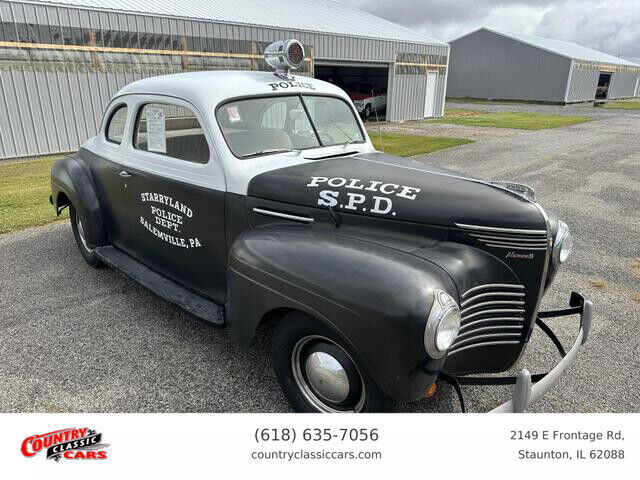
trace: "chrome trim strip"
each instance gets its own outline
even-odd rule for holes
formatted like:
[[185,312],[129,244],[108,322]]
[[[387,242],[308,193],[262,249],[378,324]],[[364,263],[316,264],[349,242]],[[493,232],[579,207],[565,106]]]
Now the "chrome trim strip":
[[473,296],[461,303],[460,307],[464,308],[467,305],[473,302],[482,298],[496,296],[519,297],[524,297],[526,293],[522,292],[487,292],[489,293],[484,293]]
[[[490,318],[478,320],[461,326],[458,332],[461,332],[473,326],[495,321],[498,322],[510,322],[514,323],[517,322],[524,323],[524,317],[505,317],[501,318]],[[494,326],[495,328],[500,327],[498,326]]]
[[259,208],[253,208],[253,212],[263,215],[279,218],[295,221],[306,223],[313,223],[315,218],[299,216],[288,214],[278,212]]
[[536,243],[546,242],[546,237],[540,236],[534,238],[530,238],[509,236],[497,236],[481,235],[477,234],[469,233],[469,235],[482,241],[493,241],[491,240],[500,241],[511,241],[515,242]]
[[483,285],[479,285],[468,290],[462,294],[462,298],[466,298],[470,294],[475,291],[483,289],[496,288],[515,289],[519,289],[524,290],[524,286],[517,284],[485,284]]
[[519,326],[496,326],[484,327],[472,330],[467,332],[463,334],[459,334],[455,341],[452,345],[456,345],[459,340],[482,331],[494,331],[498,329],[517,330],[523,330],[524,324]]
[[499,232],[520,234],[543,235],[547,235],[547,230],[534,230],[516,229],[508,228],[492,227],[472,225],[455,223],[456,226],[463,229],[466,229],[482,231]]
[[501,314],[505,313],[514,314],[524,314],[526,310],[522,309],[493,309],[491,310],[486,310],[477,312],[470,315],[462,319],[463,321],[472,319],[480,315],[491,314]]
[[480,335],[466,339],[461,342],[450,350],[457,350],[458,347],[466,345],[470,342],[477,340],[491,339],[496,337],[509,338],[519,338],[521,335],[521,333],[496,333],[492,334],[488,334]]
[[513,249],[520,250],[539,251],[548,250],[548,247],[525,247],[519,246],[503,245],[499,245],[487,243],[486,245],[490,247],[497,248],[512,250]]
[[492,305],[523,305],[526,303],[521,300],[504,300],[502,301],[498,300],[496,301],[492,301],[484,302],[469,306],[461,311],[461,316],[465,319],[465,313],[474,309]]
[[448,355],[456,354],[466,350],[476,348],[488,346],[501,345],[518,345],[521,343],[518,341],[495,341],[491,342],[486,342],[475,344],[469,345],[448,353]]
[[487,245],[491,245],[511,247],[520,247],[529,249],[542,248],[548,248],[548,244],[541,242],[531,243],[521,242],[517,242],[497,241],[493,240],[491,241],[482,241]]

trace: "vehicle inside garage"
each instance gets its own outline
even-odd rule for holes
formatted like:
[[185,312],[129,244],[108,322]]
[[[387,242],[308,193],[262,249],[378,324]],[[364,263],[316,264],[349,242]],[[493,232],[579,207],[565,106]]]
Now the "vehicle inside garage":
[[377,113],[379,120],[384,117],[386,110],[389,69],[387,65],[373,66],[334,65],[315,64],[315,78],[332,83],[346,91],[354,102],[360,114],[365,118],[375,119]]
[[596,93],[596,99],[607,99],[609,95],[609,89],[611,82],[612,77],[612,73],[608,72],[600,72]]

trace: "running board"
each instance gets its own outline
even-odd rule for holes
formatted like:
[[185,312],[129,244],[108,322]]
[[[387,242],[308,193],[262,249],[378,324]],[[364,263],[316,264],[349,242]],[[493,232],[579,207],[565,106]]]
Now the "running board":
[[219,327],[224,325],[224,307],[219,305],[196,294],[152,270],[117,248],[111,246],[95,248],[95,253],[106,265],[119,271],[166,300],[178,306],[202,320]]

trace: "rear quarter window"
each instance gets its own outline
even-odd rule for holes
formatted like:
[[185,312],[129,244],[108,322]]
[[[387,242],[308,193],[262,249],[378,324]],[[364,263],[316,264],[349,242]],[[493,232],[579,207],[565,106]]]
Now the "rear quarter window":
[[113,112],[109,118],[106,130],[106,139],[110,142],[118,144],[121,144],[124,136],[128,110],[126,105],[122,105]]

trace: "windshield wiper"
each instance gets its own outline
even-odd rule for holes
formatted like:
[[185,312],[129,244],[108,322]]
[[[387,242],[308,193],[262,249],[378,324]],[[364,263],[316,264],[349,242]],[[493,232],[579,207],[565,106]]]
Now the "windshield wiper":
[[362,141],[358,138],[356,138],[349,141],[342,144],[342,145],[345,149],[349,146],[353,144],[361,142]]
[[331,120],[331,122],[335,127],[339,129],[342,134],[349,140],[345,142],[337,145],[342,145],[345,149],[350,145],[362,141],[358,138],[354,138],[352,139],[347,133],[338,123],[333,120]]
[[268,154],[283,153],[289,153],[294,152],[299,153],[302,151],[298,149],[264,149],[258,151],[246,154],[241,155],[241,158],[245,158],[255,156]]

